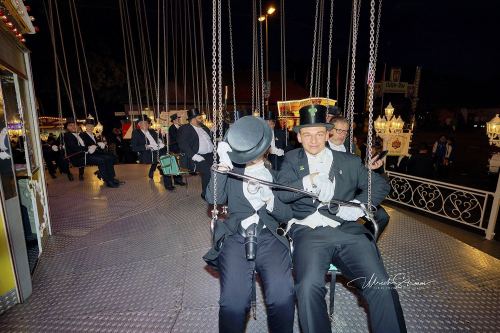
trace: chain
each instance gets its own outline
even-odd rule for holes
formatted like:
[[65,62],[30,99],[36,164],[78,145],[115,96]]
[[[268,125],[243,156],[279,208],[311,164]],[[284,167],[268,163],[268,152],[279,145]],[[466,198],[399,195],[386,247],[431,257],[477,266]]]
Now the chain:
[[332,42],[333,36],[333,14],[334,0],[331,0],[330,17],[330,22],[329,20],[330,25],[329,32],[329,44],[328,51],[329,49],[328,59],[328,64],[327,83],[327,99],[329,99],[330,87],[330,81],[331,61]]
[[[367,160],[369,164],[372,157],[372,150],[371,152],[372,144],[373,122],[373,98],[375,79],[375,75],[376,65],[375,60],[376,56],[375,41],[375,0],[371,0],[370,5],[370,50],[368,78],[368,106],[369,117],[368,121],[367,154]],[[372,171],[368,169],[368,197],[367,201],[368,207],[371,207],[372,179]]]
[[318,42],[317,59],[316,82],[316,91],[315,95],[320,97],[321,85],[321,77],[322,73],[321,71],[322,57],[323,35],[323,30],[324,23],[323,25],[324,17],[324,0],[320,0],[320,18],[318,23],[319,31],[318,36],[319,34]]
[[349,150],[351,152],[353,151],[354,119],[354,108],[355,86],[356,55],[357,47],[358,28],[359,20],[360,4],[360,0],[353,0],[353,14],[352,21],[353,19],[352,32],[352,41],[351,64],[351,72],[349,88],[349,97],[347,105],[347,112],[350,125],[350,129]]
[[[260,106],[261,104],[260,116],[263,117],[264,115],[265,110],[264,105],[265,100],[264,87],[264,68],[263,47],[263,41],[262,22],[260,25],[260,64],[261,86],[261,101]],[[262,13],[262,0],[259,0],[259,12]],[[268,24],[267,19],[268,19],[266,16],[266,24]]]
[[[222,91],[223,93],[222,84],[222,27],[221,29],[222,23],[222,15],[221,6],[222,0],[218,0],[218,119],[219,117],[218,124],[218,132],[222,140],[223,132],[223,118],[222,114],[223,112]],[[214,151],[216,146],[214,144]],[[215,164],[215,158],[214,161]]]
[[253,23],[252,24],[252,76],[252,101],[251,112],[253,113],[255,109],[255,102],[254,104],[255,98],[255,51],[256,41],[255,37],[256,31],[256,20],[257,22],[256,13],[256,5],[255,0],[253,0],[252,5],[253,5],[252,18]]
[[[212,109],[212,114],[214,126],[217,126],[217,99],[216,101],[217,93],[217,31],[217,8],[219,0],[212,0],[212,4],[213,8],[212,13],[212,94],[213,98]],[[214,196],[213,201],[214,207],[212,211],[212,228],[214,223],[217,216],[217,205],[216,201],[217,185],[217,179],[218,178],[214,177],[213,186]],[[215,149],[217,142],[217,130],[213,130],[213,145]],[[213,155],[213,163],[216,163],[216,151],[214,148]]]
[[375,60],[374,62],[376,65],[377,61],[378,55],[377,49],[378,51],[379,38],[380,28],[380,24],[382,8],[382,0],[379,0],[378,15],[377,20],[377,24],[375,42]]
[[310,97],[312,97],[314,78],[314,74],[316,50],[316,40],[317,32],[318,18],[319,0],[316,0],[315,20],[313,40],[313,46],[312,48],[313,52],[312,57],[310,87]]
[[230,48],[230,56],[231,66],[232,82],[233,104],[234,121],[238,120],[237,119],[236,99],[235,88],[235,73],[234,66],[233,45],[232,30],[231,9],[231,0],[228,0],[228,18],[229,26]]

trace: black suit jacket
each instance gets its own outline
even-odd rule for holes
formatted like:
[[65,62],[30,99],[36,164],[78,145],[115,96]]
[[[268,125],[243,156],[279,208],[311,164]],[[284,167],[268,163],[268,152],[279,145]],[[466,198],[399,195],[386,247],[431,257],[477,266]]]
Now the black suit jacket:
[[[131,148],[134,152],[138,153],[138,157],[140,162],[146,164],[158,163],[159,156],[165,155],[165,148],[163,148],[158,151],[153,151],[145,147],[149,144],[145,134],[139,129],[134,129],[132,133],[131,144]],[[151,129],[148,130],[154,140],[161,140],[161,135],[160,137],[158,133]]]
[[[333,198],[348,201],[356,199],[363,203],[367,203],[368,175],[368,169],[361,163],[361,159],[357,156],[349,153],[334,151],[327,147],[332,152],[333,160],[329,175],[331,179],[335,178],[335,190]],[[310,174],[309,169],[307,156],[303,148],[299,148],[286,153],[278,178],[279,182],[294,187],[303,189],[303,178]],[[295,218],[301,220],[314,213],[319,205],[318,200],[313,201],[310,197],[303,194],[287,191],[278,191],[278,195],[281,201],[291,204]],[[372,172],[372,205],[378,206],[390,191],[390,186],[384,178],[378,174]],[[349,223],[330,213],[326,207],[322,207],[319,211],[321,214],[341,223],[339,227],[345,232],[357,234],[360,233],[370,233],[362,225],[355,223]]]
[[[217,179],[217,191],[216,198],[217,204],[227,203],[230,216],[223,222],[219,220],[214,227],[213,244],[217,244],[221,240],[228,236],[235,234],[241,221],[256,213],[253,207],[244,194],[242,180],[222,174],[212,173],[212,177],[206,191],[206,199],[209,203],[213,204],[214,199],[213,184],[215,176]],[[290,206],[281,202],[275,192],[273,212],[269,212],[264,205],[257,213],[260,219],[272,234],[285,246],[289,249],[289,242],[285,237],[280,236],[276,233],[279,223],[286,222],[292,218],[292,213]],[[220,252],[220,248],[213,246],[203,258],[208,263],[217,267],[217,258]],[[240,174],[244,174],[244,168],[234,167],[233,172]],[[273,171],[270,171],[274,180],[276,176]]]
[[[194,169],[194,163],[191,158],[198,152],[199,148],[199,139],[196,131],[191,124],[186,124],[181,126],[178,130],[177,138],[180,151],[183,155],[181,159],[181,163],[183,167],[192,170]],[[201,124],[201,128],[211,137],[211,133],[209,129],[205,126]]]
[[169,127],[168,133],[169,137],[169,150],[173,153],[180,153],[180,151],[178,143],[178,131],[177,127],[173,124]]
[[85,166],[85,153],[88,149],[86,147],[79,144],[78,139],[72,134],[74,133],[66,132],[63,135],[64,148],[66,152],[66,156],[69,156],[69,160],[73,166],[78,167]]

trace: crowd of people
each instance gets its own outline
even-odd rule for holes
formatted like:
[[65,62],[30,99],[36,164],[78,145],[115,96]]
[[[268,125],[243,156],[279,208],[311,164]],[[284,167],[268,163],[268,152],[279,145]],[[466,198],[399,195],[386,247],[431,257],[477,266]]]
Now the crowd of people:
[[[133,132],[130,146],[139,163],[150,165],[147,175],[151,180],[158,169],[166,190],[172,191],[178,186],[186,185],[181,177],[165,174],[159,165],[160,157],[168,153],[179,155],[180,166],[201,177],[201,198],[210,204],[218,203],[227,205],[229,215],[214,222],[213,246],[204,257],[205,261],[219,271],[221,287],[219,318],[219,332],[244,332],[256,273],[260,275],[263,285],[270,332],[292,332],[296,303],[302,332],[330,332],[331,326],[326,304],[325,275],[332,263],[357,287],[368,306],[369,319],[372,332],[405,332],[406,328],[397,292],[391,284],[376,244],[377,238],[389,222],[389,216],[380,204],[391,188],[382,174],[384,160],[376,158],[382,144],[374,139],[372,160],[366,161],[354,138],[350,140],[349,122],[334,110],[321,105],[310,105],[300,109],[300,124],[294,127],[293,136],[287,138],[287,133],[276,126],[277,119],[273,113],[267,113],[263,119],[251,116],[242,117],[228,127],[223,138],[214,147],[213,132],[203,124],[201,112],[197,109],[187,110],[188,123],[181,125],[176,114],[171,115],[169,133],[160,133],[150,128],[151,120],[144,115],[139,119]],[[60,138],[50,136],[44,144],[44,155],[50,175],[55,175],[56,168],[73,180],[69,165],[79,169],[79,179],[83,181],[85,165],[98,165],[97,175],[110,189],[125,184],[116,178],[114,166],[118,159],[110,145],[93,134],[94,122],[87,119],[84,131],[77,132],[77,124],[69,119]],[[234,173],[307,191],[300,193],[282,190],[212,171],[214,151],[218,157],[216,164]],[[377,209],[373,216],[368,216],[368,170],[372,170],[371,204]],[[368,287],[361,281],[372,278],[389,283],[384,288]],[[435,155],[442,154],[439,143],[435,150]],[[381,232],[375,232],[373,217]],[[215,193],[213,183],[216,179],[218,185]],[[364,218],[365,223],[355,223]]]

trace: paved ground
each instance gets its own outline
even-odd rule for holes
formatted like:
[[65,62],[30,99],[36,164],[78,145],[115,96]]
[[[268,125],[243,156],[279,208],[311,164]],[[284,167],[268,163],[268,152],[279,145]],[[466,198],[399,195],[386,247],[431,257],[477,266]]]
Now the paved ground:
[[[14,307],[0,316],[0,332],[217,332],[217,321],[219,284],[216,274],[208,270],[201,258],[209,246],[209,220],[206,214],[206,206],[199,197],[199,178],[190,176],[188,188],[178,188],[174,193],[166,192],[157,179],[150,181],[145,177],[147,169],[140,165],[116,166],[119,177],[128,183],[118,189],[108,189],[91,176],[94,169],[88,168],[85,182],[70,182],[61,177],[49,183],[49,189],[53,234],[48,240],[33,278],[34,292],[26,303]],[[500,261],[419,221],[415,215],[408,216],[402,211],[390,209],[391,221],[379,244],[389,274],[399,281],[406,275],[406,283],[401,283],[399,291],[409,332],[498,332],[500,324]],[[368,332],[365,310],[358,305],[355,293],[338,283],[336,292],[334,332]],[[247,332],[267,332],[264,309],[259,291],[258,320],[249,320]]]

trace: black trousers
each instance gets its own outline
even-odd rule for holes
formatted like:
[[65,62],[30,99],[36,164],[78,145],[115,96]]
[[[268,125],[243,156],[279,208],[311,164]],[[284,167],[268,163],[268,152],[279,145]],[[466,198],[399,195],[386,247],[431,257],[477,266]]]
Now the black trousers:
[[271,163],[272,167],[273,170],[277,170],[278,172],[281,168],[281,165],[284,159],[284,156],[279,156],[274,154],[270,154],[268,155],[268,159]]
[[[167,189],[173,186],[171,177],[164,174],[160,166],[160,165],[153,163],[150,167],[148,176],[150,177],[148,178],[153,178],[155,170],[158,169],[162,177],[164,185]],[[174,180],[175,183],[182,182],[182,176],[178,175],[179,176],[173,176]]]
[[204,198],[205,197],[206,189],[210,180],[211,176],[211,169],[213,162],[213,153],[210,153],[206,154],[200,154],[201,156],[205,158],[205,160],[201,162],[196,162],[196,171],[200,173],[202,182],[202,190],[201,194]]
[[389,278],[375,243],[364,234],[356,235],[345,233],[337,228],[325,227],[319,227],[312,229],[306,226],[294,225],[290,232],[294,245],[293,259],[296,278],[295,288],[298,305],[298,310],[300,325],[304,333],[320,333],[331,332],[331,326],[327,311],[326,300],[325,275],[331,262],[337,266],[345,277],[349,280],[349,285],[358,288],[368,304],[371,333],[391,333],[406,332],[406,327],[398,295],[393,285],[372,285],[369,281],[387,282]]
[[294,312],[294,303],[293,282],[291,272],[291,261],[289,250],[267,229],[263,229],[258,238],[256,261],[248,261],[245,256],[245,248],[244,239],[241,235],[237,234],[228,237],[224,242],[222,250],[219,256],[220,284],[221,288],[219,318],[219,333],[241,333],[245,331],[246,319],[250,308],[253,273],[255,269],[262,280],[267,310],[269,333],[289,333],[293,332]]
[[104,181],[112,181],[115,177],[115,173],[114,166],[115,158],[113,155],[105,153],[97,153],[92,154],[87,154],[86,158],[87,164],[97,165],[100,173]]

